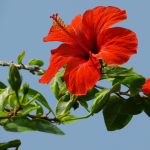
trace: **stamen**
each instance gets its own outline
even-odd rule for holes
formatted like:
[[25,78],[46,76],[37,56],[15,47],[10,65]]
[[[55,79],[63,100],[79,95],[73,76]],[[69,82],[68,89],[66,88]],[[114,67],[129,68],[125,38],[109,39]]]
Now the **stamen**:
[[67,27],[65,23],[64,25],[64,20],[63,22],[62,18],[58,17],[58,13],[55,14],[53,14],[53,15],[49,17],[53,19],[52,21],[52,25],[54,26],[56,30],[60,31],[60,32],[65,34],[68,35],[70,31],[68,27]]

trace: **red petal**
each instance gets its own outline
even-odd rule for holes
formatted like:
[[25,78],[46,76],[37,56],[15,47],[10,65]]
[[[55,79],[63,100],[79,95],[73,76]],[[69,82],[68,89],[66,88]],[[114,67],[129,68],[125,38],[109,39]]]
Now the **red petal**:
[[95,58],[91,56],[90,56],[89,60],[79,59],[81,58],[75,58],[71,60],[68,64],[66,68],[66,73],[65,71],[64,77],[67,87],[68,91],[73,94],[78,95],[86,95],[88,89],[92,89],[95,84],[100,78],[101,76],[99,68],[100,68],[100,64],[98,60]]
[[48,36],[44,37],[43,40],[44,42],[55,41],[65,42],[68,43],[72,43],[72,39],[67,35],[65,33],[61,33],[61,32],[57,30],[52,26],[48,34]]
[[96,37],[99,33],[113,25],[117,23],[126,19],[127,17],[126,11],[124,10],[121,11],[119,8],[110,6],[106,7],[103,6],[99,6],[91,10],[87,10],[83,15],[83,27],[87,37],[89,40],[93,37]]
[[111,28],[104,31],[99,35],[97,41],[99,49],[99,53],[97,54],[92,54],[98,59],[102,59],[109,65],[121,65],[127,62],[132,55],[137,53],[137,49],[138,41],[135,33],[128,29],[123,28],[119,27],[114,27],[116,28]]
[[91,48],[91,44],[86,37],[84,31],[83,32],[82,21],[83,17],[79,14],[80,15],[76,15],[74,19],[73,19],[71,24],[72,30],[73,36],[76,38],[84,45],[88,48],[90,49]]
[[43,75],[41,79],[39,79],[39,82],[44,84],[47,83],[48,84],[58,71],[60,69],[67,63],[71,60],[71,57],[66,58],[62,57],[58,57],[52,61],[49,66],[47,70],[44,75]]
[[50,61],[52,61],[56,58],[61,56],[66,57],[77,57],[88,58],[89,55],[86,53],[85,52],[80,46],[76,45],[61,44],[57,49],[51,50],[51,56]]
[[146,80],[144,85],[142,85],[142,92],[145,94],[150,94],[150,78],[149,78],[147,79]]
[[88,58],[88,55],[83,52],[82,53],[82,49],[78,49],[81,47],[77,48],[74,48],[67,44],[62,44],[56,49],[51,51],[50,65],[48,69],[39,81],[41,83],[46,83],[48,84],[58,71],[60,69],[74,57]]

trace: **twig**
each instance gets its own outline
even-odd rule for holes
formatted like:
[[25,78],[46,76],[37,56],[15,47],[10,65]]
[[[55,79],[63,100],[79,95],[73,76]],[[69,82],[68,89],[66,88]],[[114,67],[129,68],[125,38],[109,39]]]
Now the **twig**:
[[40,68],[37,66],[35,66],[33,67],[21,64],[14,63],[12,62],[13,61],[9,62],[0,61],[0,66],[8,66],[12,63],[19,69],[23,69],[28,70],[33,74],[36,74],[33,72],[39,72],[37,73],[43,74],[47,71]]
[[[122,95],[131,96],[133,96],[127,92],[129,92],[129,90],[125,92],[116,92],[115,94],[120,97],[122,98],[124,98],[120,96]],[[96,87],[100,89],[106,89],[106,88],[95,84],[94,87]],[[146,99],[150,99],[150,97],[143,95],[139,95],[140,97]]]
[[[16,113],[23,108],[18,108],[16,109],[12,109],[11,112],[9,110],[10,114],[7,115],[9,116],[4,117],[0,117],[0,119],[8,119],[16,117],[14,116],[18,114]],[[3,109],[6,110],[8,109]]]
[[[39,116],[27,114],[26,116],[31,118],[34,119],[38,118],[47,120],[51,122],[51,123],[55,123],[57,120],[57,122],[61,122],[61,120],[56,118],[50,118],[46,116],[51,112],[49,111],[48,113],[40,117]],[[9,116],[4,117],[0,117],[0,121],[2,119],[11,119],[15,117],[16,114],[17,116],[17,112],[20,110],[21,110],[21,108],[19,109],[15,109],[17,110],[12,109],[11,112],[9,110],[10,114],[7,115]],[[1,123],[0,125],[2,125]],[[5,108],[5,110],[6,110],[6,109]]]
[[117,96],[124,100],[124,99],[119,93],[115,93]]
[[60,119],[54,118],[50,118],[45,115],[44,115],[40,117],[36,117],[38,116],[28,114],[27,116],[33,119],[34,119],[38,118],[47,120],[53,123],[55,123],[55,121],[61,122]]
[[[115,92],[121,95],[131,96],[132,95],[126,92]],[[139,96],[141,96],[140,94]]]
[[95,84],[94,87],[96,87],[100,89],[106,89],[106,88]]

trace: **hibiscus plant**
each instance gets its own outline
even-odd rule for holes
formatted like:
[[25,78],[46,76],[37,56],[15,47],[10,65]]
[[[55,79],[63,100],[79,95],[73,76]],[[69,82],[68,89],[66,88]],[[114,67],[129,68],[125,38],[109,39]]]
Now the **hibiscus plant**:
[[[60,135],[66,135],[56,125],[73,123],[81,119],[87,118],[92,116],[96,113],[102,111],[106,127],[108,131],[114,131],[124,128],[131,120],[133,116],[139,114],[144,111],[150,118],[150,79],[146,79],[141,75],[133,71],[133,67],[129,69],[121,66],[127,62],[132,55],[137,53],[138,40],[135,33],[131,30],[120,27],[110,27],[113,25],[126,19],[127,17],[126,11],[112,6],[106,7],[100,6],[87,11],[82,15],[76,15],[70,25],[65,25],[63,20],[56,13],[49,17],[52,18],[52,26],[47,36],[43,38],[43,42],[54,41],[63,42],[59,47],[51,51],[50,64],[47,70],[43,70],[42,67],[44,63],[42,60],[37,60],[33,59],[29,61],[29,65],[22,64],[22,60],[25,55],[24,50],[17,58],[17,63],[0,61],[0,66],[9,66],[8,82],[11,85],[7,87],[4,83],[0,81],[0,125],[7,131],[13,132],[34,131],[38,131]],[[49,105],[47,101],[41,93],[33,89],[26,83],[22,84],[22,77],[18,70],[23,69],[29,70],[33,74],[41,75],[42,76],[39,80],[40,83],[47,84],[51,81],[50,86],[58,102],[54,111]],[[79,109],[79,104],[87,110],[87,115],[78,117],[71,114],[71,107],[75,110]],[[0,149],[5,149],[9,147],[19,147],[21,143],[18,139],[10,142],[0,144]],[[108,88],[103,87],[97,84],[98,81],[104,80],[105,79],[112,82],[112,87]],[[128,90],[123,92],[121,90],[121,85],[127,86]],[[43,107],[48,108],[48,114],[43,113]],[[48,117],[49,112],[53,114],[53,118]],[[91,106],[88,106],[88,101],[93,101]],[[35,110],[35,114],[30,114]],[[30,65],[36,65],[33,67]]]

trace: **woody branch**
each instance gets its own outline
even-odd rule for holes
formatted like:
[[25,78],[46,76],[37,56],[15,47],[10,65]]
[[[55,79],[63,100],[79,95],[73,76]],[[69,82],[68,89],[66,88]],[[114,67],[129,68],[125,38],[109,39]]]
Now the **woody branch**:
[[0,66],[8,66],[12,63],[19,69],[29,70],[32,74],[36,74],[33,72],[39,72],[37,73],[43,74],[47,71],[45,70],[44,70],[37,66],[32,67],[30,66],[21,64],[13,63],[13,61],[9,62],[0,61]]
[[[126,92],[116,92],[115,94],[120,97],[124,99],[125,98],[121,97],[121,95],[132,96],[132,95],[128,93],[129,91],[129,90]],[[150,99],[150,97],[143,95],[136,94],[139,95],[141,98]],[[100,89],[106,89],[106,88],[95,84],[94,87],[96,87]]]
[[[27,114],[26,116],[32,119],[40,118],[41,119],[47,120],[52,123],[55,123],[55,121],[60,122],[60,119],[55,118],[51,118],[47,117],[50,112],[50,110],[47,114],[40,116],[33,115]],[[11,113],[7,115],[9,116],[4,117],[0,117],[0,119],[11,119],[15,117],[16,115],[17,117],[17,112],[22,109],[20,108],[16,109],[12,109],[11,111],[7,109],[4,109],[4,111],[9,112]],[[2,125],[1,123],[0,125]]]

